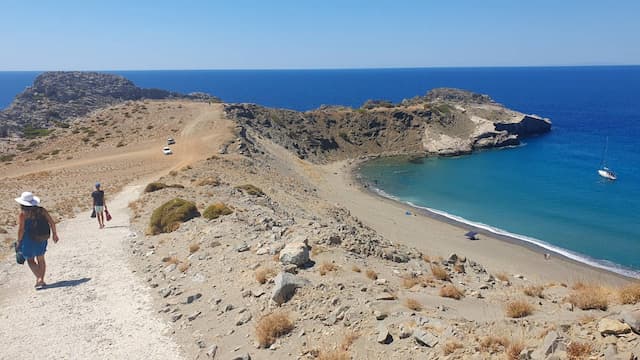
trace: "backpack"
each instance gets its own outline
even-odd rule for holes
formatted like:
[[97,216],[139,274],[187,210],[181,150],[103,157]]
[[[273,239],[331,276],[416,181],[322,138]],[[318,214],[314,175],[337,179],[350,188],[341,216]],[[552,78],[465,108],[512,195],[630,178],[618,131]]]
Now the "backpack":
[[37,215],[31,220],[30,233],[32,239],[39,242],[46,241],[50,237],[51,233],[50,227],[46,217],[42,212],[43,211],[38,211]]

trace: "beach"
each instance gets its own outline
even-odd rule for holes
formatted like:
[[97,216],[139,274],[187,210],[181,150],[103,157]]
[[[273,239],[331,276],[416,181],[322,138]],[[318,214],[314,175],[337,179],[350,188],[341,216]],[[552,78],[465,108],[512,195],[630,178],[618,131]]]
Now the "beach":
[[[471,241],[463,235],[469,230],[469,226],[423,210],[383,197],[361,183],[356,174],[358,165],[358,161],[341,161],[321,167],[324,177],[323,190],[327,200],[341,204],[350,210],[352,214],[392,241],[418,248],[426,254],[445,257],[452,253],[461,253],[485,265],[494,272],[503,271],[515,274],[521,274],[532,280],[541,281],[552,281],[570,284],[579,281],[599,282],[614,285],[624,284],[631,279],[619,274],[572,260],[559,254],[553,253],[548,261],[543,254],[550,251],[516,239],[495,235],[484,232],[479,235],[480,241]],[[406,216],[407,210],[412,216]]]

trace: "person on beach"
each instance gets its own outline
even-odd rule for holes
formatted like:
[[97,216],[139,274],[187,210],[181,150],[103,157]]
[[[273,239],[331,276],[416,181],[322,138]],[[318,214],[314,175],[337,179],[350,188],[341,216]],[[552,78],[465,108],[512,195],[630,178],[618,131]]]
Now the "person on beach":
[[[40,289],[47,285],[44,280],[46,269],[46,264],[44,255],[46,251],[49,235],[51,235],[55,244],[59,241],[55,223],[45,208],[39,206],[40,202],[39,198],[30,192],[23,192],[20,197],[14,200],[21,205],[21,209],[18,219],[18,229],[17,250],[21,252],[36,278],[35,289]],[[44,236],[42,231],[44,225]]]
[[95,191],[93,191],[91,195],[93,199],[93,208],[96,214],[97,219],[99,224],[99,228],[102,229],[105,227],[104,222],[104,212],[107,208],[106,205],[104,192],[101,188],[101,184],[99,182],[95,184]]

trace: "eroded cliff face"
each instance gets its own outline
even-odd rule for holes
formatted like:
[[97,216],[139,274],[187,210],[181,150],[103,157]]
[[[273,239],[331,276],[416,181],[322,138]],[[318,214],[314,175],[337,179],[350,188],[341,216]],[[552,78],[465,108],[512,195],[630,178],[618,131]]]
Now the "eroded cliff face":
[[268,108],[252,104],[225,104],[225,112],[228,117],[236,120],[241,128],[249,130],[249,136],[263,136],[296,153],[299,157],[319,162],[369,155],[424,154],[451,155],[466,154],[478,149],[520,145],[522,138],[548,132],[551,128],[551,121],[532,115],[527,115],[506,108],[496,103],[487,96],[456,89],[435,89],[423,97],[418,97],[395,104],[383,101],[369,101],[359,109],[344,107],[325,107],[305,112]]
[[64,72],[46,72],[39,75],[31,86],[17,96],[9,107],[0,112],[0,137],[19,132],[26,126],[37,128],[48,128],[58,124],[67,122],[71,119],[83,116],[97,109],[130,100],[184,98],[210,100],[218,100],[208,95],[197,93],[184,95],[159,89],[151,89],[139,88],[131,81],[121,76],[109,74],[90,72]]

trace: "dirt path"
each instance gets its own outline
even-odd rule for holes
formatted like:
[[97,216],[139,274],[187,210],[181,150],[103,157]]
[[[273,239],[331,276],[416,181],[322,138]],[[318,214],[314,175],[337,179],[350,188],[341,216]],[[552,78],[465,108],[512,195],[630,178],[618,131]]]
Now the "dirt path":
[[59,224],[60,242],[56,244],[49,243],[47,255],[48,268],[46,279],[50,285],[47,289],[36,291],[33,287],[35,280],[28,267],[5,263],[0,283],[3,300],[0,310],[1,359],[16,359],[20,358],[71,359],[105,358],[120,359],[181,359],[177,345],[165,334],[167,327],[153,315],[150,289],[129,269],[127,243],[135,240],[130,233],[127,204],[138,196],[139,187],[128,187],[108,204],[114,217],[105,229],[99,231],[95,220],[85,214]]
[[[69,162],[40,167],[38,171],[54,169],[68,169],[114,161],[126,167],[134,159],[149,163],[145,168],[128,168],[128,178],[134,178],[134,185],[127,185],[118,195],[106,201],[114,218],[104,230],[98,230],[97,222],[86,212],[58,224],[61,241],[57,245],[50,242],[46,257],[48,266],[46,280],[50,285],[44,290],[36,291],[33,287],[35,280],[27,265],[16,265],[12,256],[0,262],[0,359],[182,359],[179,348],[167,333],[168,328],[152,311],[151,289],[130,267],[128,262],[129,242],[137,240],[130,232],[128,204],[137,198],[143,184],[169,171],[208,157],[216,152],[220,145],[232,138],[233,123],[223,118],[220,105],[204,111],[187,124],[176,140],[173,157],[161,156],[159,144],[149,142],[148,147],[124,153],[87,157]],[[10,176],[22,175],[25,170],[19,169]],[[70,184],[72,179],[56,179]],[[67,194],[78,190],[69,186]],[[103,178],[94,173],[93,178]]]

